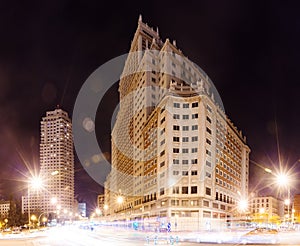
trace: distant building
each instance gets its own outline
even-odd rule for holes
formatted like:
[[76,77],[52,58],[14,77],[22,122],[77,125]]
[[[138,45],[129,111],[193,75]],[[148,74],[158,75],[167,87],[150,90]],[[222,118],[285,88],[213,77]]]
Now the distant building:
[[[73,147],[72,124],[67,112],[66,112],[58,108],[53,111],[46,112],[46,116],[42,118],[41,124],[40,149],[40,177],[43,179],[44,187],[43,191],[33,191],[29,190],[30,201],[29,206],[31,212],[54,212],[60,209],[65,213],[71,214],[74,210],[74,158]],[[28,212],[28,196],[22,196],[22,213]]]
[[0,215],[3,216],[7,216],[10,208],[10,203],[9,201],[1,200],[0,201]]
[[279,221],[284,219],[284,205],[283,201],[272,196],[261,196],[257,197],[254,197],[250,200],[249,204],[249,208],[250,216],[253,220],[257,220],[257,222],[261,222],[268,223]]
[[78,211],[79,215],[85,218],[86,216],[86,203],[78,203]]

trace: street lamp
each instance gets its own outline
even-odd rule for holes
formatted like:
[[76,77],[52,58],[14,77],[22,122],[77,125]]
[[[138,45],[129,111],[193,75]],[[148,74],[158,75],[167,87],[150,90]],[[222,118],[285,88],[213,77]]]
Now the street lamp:
[[37,176],[38,177],[33,177],[29,180],[28,185],[28,222],[29,224],[28,225],[30,231],[31,218],[30,213],[30,189],[37,190],[41,189],[43,186],[43,182],[41,178]]
[[276,179],[279,186],[282,187],[286,187],[287,189],[288,194],[287,195],[287,199],[285,199],[284,203],[287,207],[288,208],[287,217],[289,222],[290,214],[290,180],[289,176],[285,173],[280,173],[276,175]]

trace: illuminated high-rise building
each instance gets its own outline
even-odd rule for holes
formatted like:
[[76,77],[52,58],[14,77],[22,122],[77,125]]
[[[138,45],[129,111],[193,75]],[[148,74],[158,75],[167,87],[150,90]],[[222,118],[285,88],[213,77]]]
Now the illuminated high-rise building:
[[59,206],[63,209],[70,212],[73,211],[74,201],[74,158],[73,147],[72,126],[70,118],[68,117],[68,113],[59,108],[52,111],[48,111],[45,117],[42,118],[41,125],[40,157],[40,176],[44,181],[45,191],[43,207],[43,211],[55,211],[57,206]]
[[236,128],[225,113],[220,97],[209,77],[195,64],[187,58],[177,46],[175,41],[161,39],[158,32],[144,23],[140,16],[130,50],[119,85],[120,101],[120,107],[112,133],[112,170],[108,176],[105,186],[105,202],[108,206],[109,214],[122,220],[129,219],[139,219],[145,221],[150,225],[152,220],[171,223],[175,227],[182,230],[220,227],[223,223],[238,215],[240,202],[247,199],[248,193],[249,148],[241,131]]
[[[42,187],[38,189],[31,188],[29,183],[28,191],[28,195],[22,197],[22,212],[27,214],[29,205],[30,209],[30,212],[43,213],[59,213],[59,210],[71,213],[74,209],[74,157],[73,146],[72,125],[68,113],[59,108],[58,108],[53,111],[46,112],[46,116],[42,118],[40,132],[40,172],[39,177],[42,181]],[[28,205],[28,196],[30,200]]]

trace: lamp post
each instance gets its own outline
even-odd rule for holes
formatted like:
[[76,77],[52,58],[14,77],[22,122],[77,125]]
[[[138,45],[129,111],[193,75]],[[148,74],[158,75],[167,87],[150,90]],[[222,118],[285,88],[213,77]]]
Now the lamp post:
[[30,179],[28,183],[28,227],[30,231],[31,218],[30,213],[30,190],[31,188],[35,190],[38,190],[42,188],[43,186],[43,182],[41,178],[39,177],[34,177]]
[[285,173],[278,173],[280,174],[276,175],[278,185],[281,187],[286,187],[287,189],[287,198],[284,202],[284,203],[287,207],[287,213],[288,223],[290,219],[290,180],[287,174]]
[[104,206],[104,215],[106,218],[107,214],[108,206],[106,203]]

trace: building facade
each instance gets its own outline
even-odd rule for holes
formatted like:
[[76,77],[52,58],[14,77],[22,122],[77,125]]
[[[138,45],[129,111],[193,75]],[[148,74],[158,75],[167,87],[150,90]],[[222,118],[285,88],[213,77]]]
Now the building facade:
[[10,208],[10,203],[9,201],[1,200],[0,201],[0,216],[3,217],[8,216],[8,215]]
[[272,223],[274,224],[279,223],[284,220],[284,205],[283,201],[272,196],[260,196],[258,197],[254,197],[250,200],[249,205],[249,212],[250,218],[253,222],[264,223]]
[[43,181],[43,189],[38,191],[29,191],[29,196],[22,197],[23,207],[23,212],[28,211],[28,197],[29,197],[29,205],[31,212],[37,212],[52,213],[60,209],[66,213],[70,213],[74,211],[74,155],[73,148],[72,125],[68,113],[58,108],[53,111],[46,112],[46,116],[42,118],[41,125],[40,154],[40,177]]
[[292,221],[296,223],[300,224],[300,194],[295,194],[294,197],[292,209]]
[[108,175],[105,187],[105,202],[109,208],[109,213],[112,218],[122,220],[139,219],[149,224],[153,221],[169,222],[176,229],[189,229],[216,228],[221,226],[236,213],[239,201],[247,197],[248,191],[249,148],[246,143],[246,139],[225,114],[220,98],[210,79],[199,67],[183,55],[182,51],[177,48],[175,40],[171,43],[168,38],[164,43],[157,32],[144,23],[140,17],[130,50],[119,85],[120,99],[120,108],[117,119],[112,132],[112,172]]

